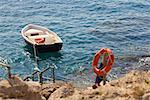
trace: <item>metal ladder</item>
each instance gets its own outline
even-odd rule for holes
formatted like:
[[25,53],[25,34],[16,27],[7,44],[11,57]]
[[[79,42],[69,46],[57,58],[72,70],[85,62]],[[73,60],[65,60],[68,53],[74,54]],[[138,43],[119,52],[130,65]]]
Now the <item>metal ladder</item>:
[[42,84],[43,83],[43,79],[46,77],[43,77],[43,73],[49,70],[50,68],[52,71],[52,78],[48,78],[46,79],[53,80],[53,83],[55,83],[55,70],[57,67],[54,63],[53,65],[46,68],[42,70],[39,69],[38,60],[37,54],[38,54],[36,47],[37,44],[35,43],[34,42],[33,49],[35,60],[35,66],[34,70],[35,70],[32,74],[28,76],[23,79],[24,81],[29,79],[33,79],[31,80],[34,81],[34,77],[37,73],[39,82],[40,83]]
[[[39,82],[40,83],[42,84],[43,83],[43,79],[52,80],[54,84],[55,82],[55,73],[56,65],[53,64],[53,66],[50,66],[40,71],[35,71],[31,74],[24,78],[23,80],[26,81],[30,79],[32,79],[33,82],[34,80],[34,78],[37,73]],[[0,66],[1,66],[7,69],[8,80],[9,79],[10,79],[12,74],[11,73],[11,69],[10,65],[6,64],[0,62]],[[50,68],[52,71],[52,78],[43,77],[43,73],[49,70]]]
[[[54,81],[52,82],[55,83],[55,69],[57,68],[56,65],[53,64],[53,66],[50,66],[40,71],[39,70],[35,71],[23,79],[25,81],[29,80],[30,78],[33,82],[36,74],[37,76],[38,74],[38,79],[39,83],[43,84],[43,79],[50,80]],[[51,69],[52,71],[52,78],[48,77],[50,78],[44,77],[43,78],[43,73]]]

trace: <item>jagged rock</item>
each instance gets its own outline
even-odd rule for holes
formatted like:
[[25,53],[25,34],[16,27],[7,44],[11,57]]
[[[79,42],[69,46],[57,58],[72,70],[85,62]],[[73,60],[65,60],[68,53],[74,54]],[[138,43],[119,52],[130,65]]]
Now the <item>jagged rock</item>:
[[27,82],[22,81],[21,78],[20,78],[16,76],[12,76],[11,79],[7,80],[4,80],[0,82],[0,94],[2,98],[12,98],[17,99],[15,98],[22,99],[30,99],[30,100],[32,99],[41,100],[43,99],[39,92],[40,92],[41,88],[40,90],[41,87],[39,83],[31,82],[25,83]]
[[74,91],[74,87],[70,84],[66,84],[66,85],[61,87],[52,93],[49,99],[47,100],[59,100],[67,97],[73,95]]
[[123,77],[112,81],[103,86],[104,85],[102,85],[96,89],[89,88],[89,87],[85,89],[74,88],[71,84],[63,83],[49,83],[41,85],[39,83],[30,81],[29,82],[25,82],[20,79],[21,78],[16,77],[12,77],[12,79],[8,80],[4,80],[0,81],[0,99],[1,100],[1,98],[8,98],[18,100],[16,99],[31,100],[106,100],[104,99],[111,100],[149,100],[150,98],[150,71],[131,71],[131,72],[127,74]]
[[27,92],[25,90],[27,89],[27,85],[19,83],[17,83],[18,81],[18,79],[14,79],[14,81],[11,80],[7,81],[9,80],[4,80],[0,82],[0,91],[2,95],[3,93],[3,96],[1,96],[6,98],[8,97],[11,98],[17,98],[25,96],[25,92]]
[[37,92],[41,91],[41,86],[38,82],[28,81],[29,82],[25,82],[28,86],[28,91],[37,91]]
[[[104,86],[100,86],[99,88],[95,89],[88,88],[83,90],[78,90],[73,93],[73,95],[65,97],[66,98],[61,98],[61,100],[106,100],[104,99],[111,100],[135,100],[142,99],[149,100],[149,94],[148,94],[150,90],[150,83],[149,85],[150,79],[150,74],[149,72],[139,71],[131,71],[131,72],[123,77],[113,81],[109,83]],[[60,98],[55,99],[58,100],[60,100]],[[55,98],[57,97],[56,95]]]
[[40,92],[42,96],[43,95],[47,100],[51,94],[56,90],[62,86],[66,84],[62,82],[56,82],[58,83],[54,83],[44,84],[42,86],[42,91]]

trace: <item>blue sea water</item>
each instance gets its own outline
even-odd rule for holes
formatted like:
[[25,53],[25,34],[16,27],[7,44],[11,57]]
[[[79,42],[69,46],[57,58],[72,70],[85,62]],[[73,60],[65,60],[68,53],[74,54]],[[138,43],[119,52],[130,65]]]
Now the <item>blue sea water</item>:
[[[119,76],[123,73],[130,70],[136,67],[131,65],[135,62],[127,59],[144,55],[150,55],[150,0],[0,0],[0,59],[4,61],[9,63],[12,67],[12,72],[15,74],[19,74],[22,76],[29,74],[34,70],[34,58],[32,53],[28,49],[20,33],[21,29],[26,25],[31,23],[47,27],[48,28],[55,32],[60,36],[64,43],[62,50],[58,52],[52,53],[43,53],[38,55],[39,63],[41,69],[53,63],[57,65],[56,74],[70,79],[78,80],[85,83],[93,81],[93,72],[91,66],[92,60],[94,55],[99,49],[103,47],[107,47],[112,49],[115,55],[115,64],[110,74],[114,76]],[[0,68],[0,76],[4,76],[4,71]],[[128,60],[121,60],[126,59]]]

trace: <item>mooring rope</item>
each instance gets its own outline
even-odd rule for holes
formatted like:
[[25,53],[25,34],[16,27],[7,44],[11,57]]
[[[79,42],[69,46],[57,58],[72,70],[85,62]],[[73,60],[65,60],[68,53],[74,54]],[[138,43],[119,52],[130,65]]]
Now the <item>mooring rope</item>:
[[35,62],[35,66],[34,70],[36,71],[40,71],[40,69],[38,67],[38,61],[36,49],[36,45],[37,44],[33,45],[34,52]]

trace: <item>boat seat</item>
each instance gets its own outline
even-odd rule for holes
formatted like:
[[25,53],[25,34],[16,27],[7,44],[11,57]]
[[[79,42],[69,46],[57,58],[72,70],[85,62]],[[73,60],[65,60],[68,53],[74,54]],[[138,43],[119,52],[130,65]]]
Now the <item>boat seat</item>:
[[44,40],[46,41],[42,44],[46,44],[55,43],[55,37],[52,35],[35,35],[33,36],[28,36],[28,37],[31,41],[35,42],[35,39],[42,38],[46,39]]
[[31,29],[27,31],[26,30],[25,35],[28,36],[40,35],[44,35],[45,33],[43,31],[35,29]]
[[38,33],[33,33],[35,34],[31,34],[31,36],[35,36],[40,34]]

